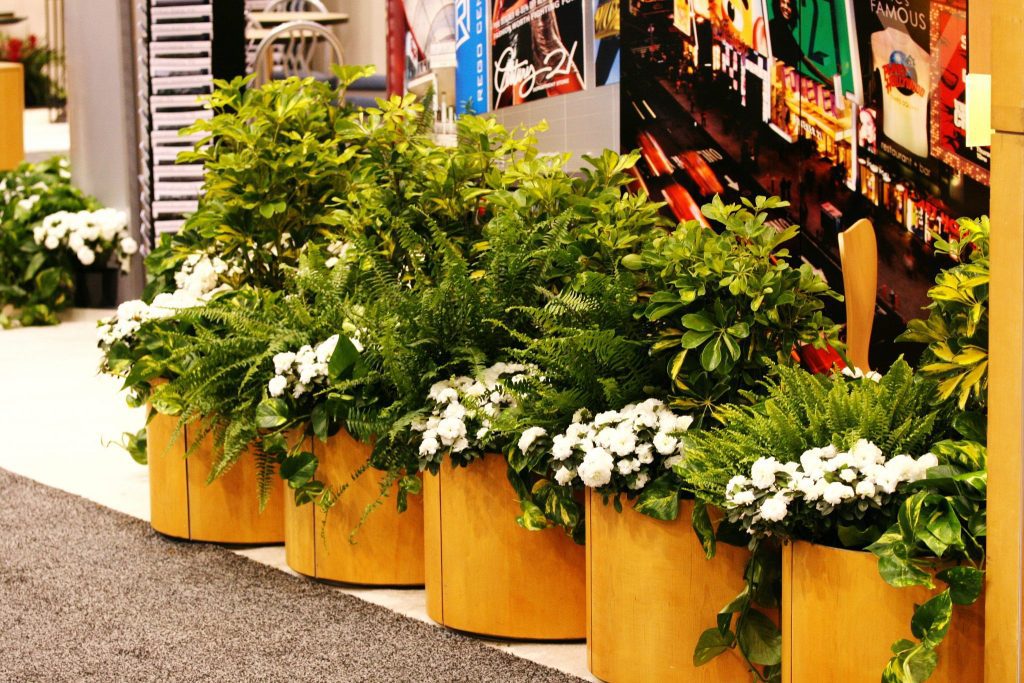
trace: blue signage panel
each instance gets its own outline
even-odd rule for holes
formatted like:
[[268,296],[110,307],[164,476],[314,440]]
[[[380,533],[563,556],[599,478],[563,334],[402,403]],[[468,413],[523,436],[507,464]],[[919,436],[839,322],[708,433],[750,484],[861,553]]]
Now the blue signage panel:
[[487,31],[488,21],[487,0],[456,0],[456,110],[459,115],[469,112],[480,114],[488,111],[489,90],[488,69],[489,60]]

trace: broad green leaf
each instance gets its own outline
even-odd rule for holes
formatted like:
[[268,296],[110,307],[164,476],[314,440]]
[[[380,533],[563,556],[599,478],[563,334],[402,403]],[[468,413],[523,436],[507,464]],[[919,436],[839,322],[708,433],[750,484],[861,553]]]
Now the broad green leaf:
[[345,335],[339,335],[338,342],[329,362],[328,369],[329,377],[333,382],[342,377],[346,370],[354,366],[360,357],[359,352],[350,340]]
[[257,427],[260,429],[274,429],[283,425],[288,421],[290,411],[287,403],[284,399],[278,398],[266,398],[257,406],[256,417]]
[[682,322],[683,326],[690,330],[701,332],[713,332],[716,328],[716,324],[703,313],[692,313],[682,316]]
[[636,511],[656,519],[668,521],[675,520],[679,513],[679,489],[676,478],[673,474],[665,474],[649,483],[637,499],[635,506]]
[[740,619],[737,624],[737,641],[741,650],[752,663],[760,665],[774,665],[781,663],[781,654],[782,636],[777,626],[766,616],[758,610],[750,609]]
[[716,549],[716,541],[714,531],[708,510],[707,505],[704,501],[697,499],[694,504],[693,511],[691,517],[691,525],[703,548],[707,559],[714,557]]
[[953,603],[961,605],[968,605],[974,603],[980,596],[983,589],[984,572],[972,567],[960,566],[946,569],[939,572],[936,577],[948,584],[950,596]]
[[280,465],[280,475],[293,489],[297,489],[309,483],[315,475],[318,465],[318,459],[310,452],[303,452],[284,458]]
[[952,615],[952,601],[949,589],[946,589],[916,608],[911,621],[911,630],[915,637],[924,642],[933,646],[937,645],[945,636],[949,628]]
[[711,628],[704,631],[699,638],[693,654],[693,665],[696,667],[705,664],[726,651],[735,644],[735,637],[730,631],[724,634],[717,628]]

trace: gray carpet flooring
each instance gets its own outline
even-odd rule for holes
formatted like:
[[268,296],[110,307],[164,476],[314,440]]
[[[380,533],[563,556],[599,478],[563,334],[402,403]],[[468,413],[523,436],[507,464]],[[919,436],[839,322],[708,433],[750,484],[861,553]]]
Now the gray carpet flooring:
[[522,681],[554,683],[578,679],[495,650],[472,639],[407,618],[323,586],[255,563],[216,546],[172,542],[154,533],[146,523],[0,470],[0,681],[245,681]]

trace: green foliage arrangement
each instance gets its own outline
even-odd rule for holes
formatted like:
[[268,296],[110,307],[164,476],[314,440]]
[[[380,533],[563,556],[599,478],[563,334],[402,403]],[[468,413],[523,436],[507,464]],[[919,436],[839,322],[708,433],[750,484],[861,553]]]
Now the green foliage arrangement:
[[[979,569],[984,559],[984,448],[968,442],[937,441],[945,437],[951,411],[936,404],[936,383],[916,377],[902,359],[878,380],[814,375],[792,368],[779,368],[777,378],[765,382],[765,399],[752,405],[725,406],[718,414],[722,427],[692,434],[686,457],[675,469],[698,498],[693,524],[709,556],[714,553],[716,540],[749,545],[752,552],[745,589],[722,613],[717,626],[703,633],[694,662],[701,663],[736,646],[752,666],[764,667],[758,675],[770,680],[778,675],[778,635],[761,609],[777,607],[778,540],[798,540],[876,552],[882,577],[894,586],[933,585],[933,575],[949,584],[949,590],[915,613],[912,631],[920,642],[900,641],[887,671],[885,681],[922,681],[936,664],[934,650],[948,629],[950,595],[969,604],[977,598],[981,583]],[[714,530],[706,504],[724,509],[727,518]],[[936,574],[927,568],[952,561],[970,564]]]
[[701,210],[717,230],[704,230],[695,222],[686,223],[670,234],[653,239],[640,255],[627,260],[628,266],[645,271],[650,280],[645,317],[660,325],[659,338],[652,348],[656,354],[667,354],[667,371],[674,388],[673,406],[694,413],[700,422],[718,405],[741,400],[743,390],[751,389],[778,364],[787,364],[795,343],[837,345],[837,328],[822,312],[825,298],[841,299],[806,263],[797,268],[788,263],[789,251],[783,246],[798,234],[796,225],[780,231],[766,223],[770,210],[788,205],[778,198],[759,197],[753,202],[744,198],[742,205],[726,205],[717,197]]
[[990,221],[984,216],[978,219],[959,219],[960,233],[959,239],[935,241],[935,251],[953,256],[960,264],[941,271],[928,294],[931,300],[929,317],[924,320],[912,320],[898,340],[924,343],[928,345],[920,367],[921,373],[939,382],[939,393],[942,400],[955,399],[958,409],[983,416],[986,406],[988,374],[989,290],[989,251]]
[[67,159],[54,158],[38,164],[24,163],[11,172],[0,172],[0,326],[7,327],[17,324],[26,326],[55,324],[59,322],[57,313],[71,304],[74,285],[73,254],[65,250],[51,250],[35,240],[34,231],[46,217],[61,211],[73,212],[97,208],[96,203],[71,185]]

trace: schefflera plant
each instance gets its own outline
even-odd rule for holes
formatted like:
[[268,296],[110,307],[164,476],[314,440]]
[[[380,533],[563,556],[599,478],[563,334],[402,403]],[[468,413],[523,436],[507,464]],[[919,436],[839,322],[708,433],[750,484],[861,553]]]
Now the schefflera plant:
[[641,294],[648,303],[643,315],[659,328],[651,352],[664,359],[673,394],[672,406],[693,414],[700,425],[718,405],[743,400],[743,392],[751,390],[779,364],[790,364],[795,344],[837,345],[838,327],[823,313],[825,298],[842,300],[808,264],[793,267],[786,244],[799,233],[797,225],[780,230],[767,222],[770,211],[789,205],[777,197],[758,196],[754,201],[744,198],[741,204],[726,204],[718,197],[701,209],[714,228],[707,230],[694,220],[683,224],[671,233],[653,238],[640,255],[623,258],[624,265],[644,273],[649,281]]

